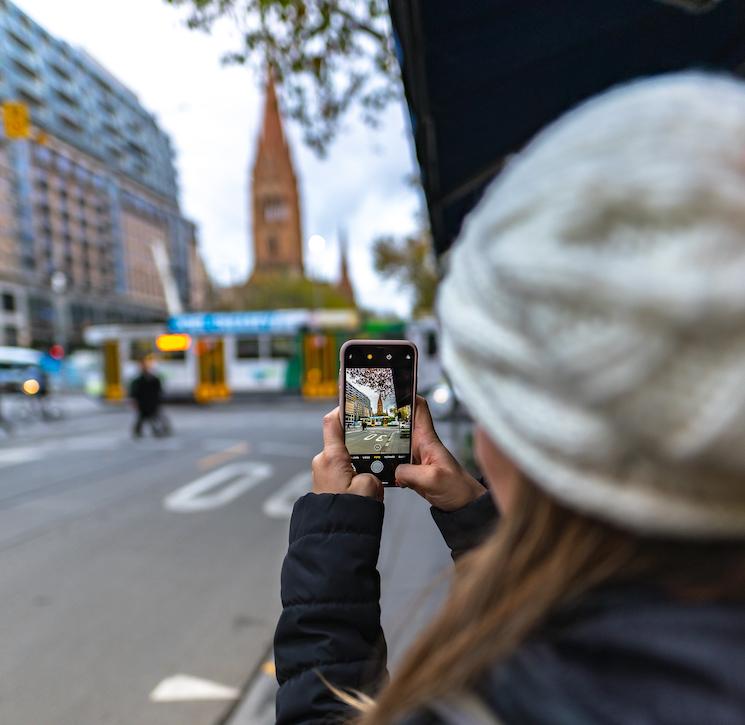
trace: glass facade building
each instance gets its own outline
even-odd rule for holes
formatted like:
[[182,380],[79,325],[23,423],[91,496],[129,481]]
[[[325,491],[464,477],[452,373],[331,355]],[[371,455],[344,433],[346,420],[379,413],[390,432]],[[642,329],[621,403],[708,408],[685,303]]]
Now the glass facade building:
[[33,130],[30,139],[0,139],[0,294],[14,296],[13,313],[0,313],[0,345],[14,339],[22,344],[46,345],[63,334],[68,342],[75,342],[86,323],[157,321],[167,316],[163,285],[151,249],[152,242],[163,242],[182,303],[188,309],[196,298],[202,298],[206,279],[196,248],[196,229],[180,212],[173,148],[169,138],[136,95],[84,51],[54,37],[10,2],[0,0],[0,101],[22,102],[29,110]]

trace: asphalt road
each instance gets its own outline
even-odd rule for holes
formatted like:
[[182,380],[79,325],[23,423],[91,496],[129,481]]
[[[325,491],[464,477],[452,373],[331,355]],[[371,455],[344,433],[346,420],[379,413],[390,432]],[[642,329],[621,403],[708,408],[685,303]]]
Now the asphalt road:
[[[234,703],[230,690],[200,692],[193,682],[172,678],[181,675],[203,679],[226,688],[242,688],[268,649],[279,609],[278,588],[280,564],[286,548],[287,517],[292,500],[309,487],[308,462],[320,445],[319,418],[327,406],[284,402],[200,409],[187,407],[169,409],[176,434],[171,438],[134,441],[129,435],[130,415],[125,411],[86,414],[66,421],[20,427],[12,438],[0,441],[0,722],[42,725],[134,725],[217,723]],[[224,698],[215,700],[195,700],[196,695]]]
[[374,427],[365,429],[346,431],[345,436],[345,441],[351,454],[373,454],[377,453],[392,454],[408,454],[410,438],[401,438],[401,431],[396,427]]

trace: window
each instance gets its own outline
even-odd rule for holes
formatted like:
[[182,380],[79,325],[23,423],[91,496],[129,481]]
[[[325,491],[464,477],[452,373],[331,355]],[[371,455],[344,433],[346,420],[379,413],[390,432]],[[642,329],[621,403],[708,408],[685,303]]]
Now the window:
[[14,312],[16,309],[16,302],[15,297],[12,293],[8,292],[4,292],[2,295],[2,309],[6,312]]
[[138,340],[132,340],[130,344],[130,360],[140,360],[154,353],[155,351],[155,345],[153,339],[140,339]]
[[18,346],[18,331],[16,327],[8,325],[4,329],[4,341],[5,345],[12,346]]
[[270,343],[270,354],[271,358],[277,358],[282,359],[295,357],[296,351],[296,342],[294,337],[284,336],[280,336],[276,337],[272,337]]
[[288,205],[280,198],[273,197],[265,200],[263,207],[263,214],[265,222],[281,222],[287,219],[289,215]]
[[236,357],[239,359],[255,359],[259,357],[259,340],[257,336],[253,336],[249,337],[243,337],[236,340]]
[[186,351],[172,351],[166,352],[162,351],[158,351],[157,356],[158,360],[165,361],[184,361],[186,358]]

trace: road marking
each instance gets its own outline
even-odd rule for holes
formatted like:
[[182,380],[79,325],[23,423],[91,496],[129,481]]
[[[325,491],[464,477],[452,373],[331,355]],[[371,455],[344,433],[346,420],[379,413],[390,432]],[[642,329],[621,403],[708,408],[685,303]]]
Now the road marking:
[[290,479],[263,503],[263,511],[265,515],[271,518],[284,519],[289,519],[295,502],[298,498],[306,493],[310,492],[312,484],[311,473],[309,470],[304,470],[294,476]]
[[228,447],[220,451],[213,453],[202,458],[197,463],[199,470],[208,470],[216,467],[234,458],[242,456],[249,452],[250,448],[247,442],[243,441]]
[[230,503],[249,490],[270,477],[274,469],[270,464],[262,462],[247,462],[230,464],[209,473],[174,491],[163,500],[163,505],[167,510],[186,513],[214,509]]
[[376,437],[377,434],[374,433],[365,437],[364,436],[364,440],[370,440]]
[[151,701],[163,703],[167,702],[233,700],[239,697],[240,691],[236,688],[223,685],[212,681],[183,674],[178,674],[163,680],[154,688],[149,697]]
[[10,466],[37,460],[41,457],[36,449],[28,447],[26,448],[13,448],[4,450],[0,450],[0,467]]

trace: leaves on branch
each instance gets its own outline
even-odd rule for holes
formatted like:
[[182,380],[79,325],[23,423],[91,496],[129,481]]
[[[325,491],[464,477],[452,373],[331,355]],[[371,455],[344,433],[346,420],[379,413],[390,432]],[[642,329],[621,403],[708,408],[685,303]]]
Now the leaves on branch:
[[215,22],[223,18],[231,18],[242,32],[242,47],[226,52],[223,60],[228,63],[253,64],[262,71],[268,62],[272,65],[284,114],[301,124],[306,142],[322,156],[333,139],[345,115],[355,103],[359,104],[363,120],[374,126],[382,109],[401,93],[399,74],[390,39],[390,22],[386,0],[164,0],[170,5],[189,8],[188,27],[210,31]]
[[338,289],[329,283],[316,281],[305,278],[291,277],[281,274],[265,273],[259,276],[255,276],[245,285],[224,289],[222,293],[221,309],[246,310],[330,308],[352,308],[351,304]]
[[[372,389],[381,395],[384,405],[387,398],[392,397],[395,399],[395,395],[393,383],[393,374],[391,368],[356,368],[348,370],[349,381],[353,383],[357,382]],[[377,401],[373,401],[373,411],[377,403]]]
[[373,257],[375,270],[383,276],[396,281],[402,289],[410,290],[413,295],[413,308],[415,316],[432,312],[438,280],[438,275],[429,233],[423,232],[402,240],[391,237],[384,237],[377,240],[373,247]]

